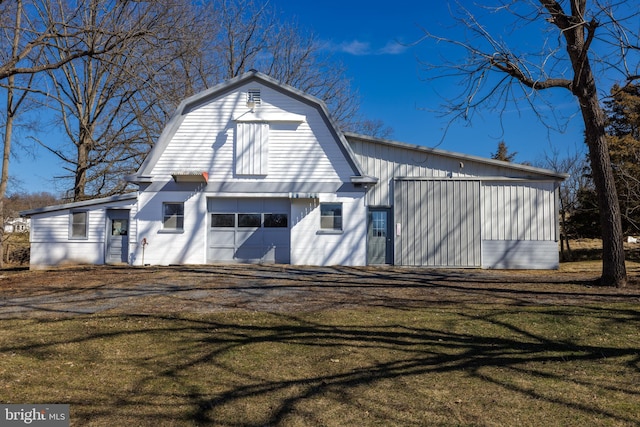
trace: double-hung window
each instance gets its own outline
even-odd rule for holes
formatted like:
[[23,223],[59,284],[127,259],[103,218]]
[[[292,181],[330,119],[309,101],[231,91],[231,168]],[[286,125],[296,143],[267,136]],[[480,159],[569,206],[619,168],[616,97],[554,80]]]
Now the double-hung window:
[[72,211],[70,215],[70,226],[69,235],[71,239],[88,239],[88,211]]
[[163,229],[173,231],[182,231],[184,226],[184,203],[165,202],[163,205]]

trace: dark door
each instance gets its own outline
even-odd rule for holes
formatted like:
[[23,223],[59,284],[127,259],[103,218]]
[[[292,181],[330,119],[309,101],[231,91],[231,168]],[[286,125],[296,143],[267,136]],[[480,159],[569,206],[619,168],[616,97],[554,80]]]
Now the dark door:
[[393,255],[392,251],[393,245],[390,220],[391,218],[391,208],[370,208],[368,216],[368,264],[391,264]]
[[106,263],[128,263],[128,250],[129,244],[128,240],[129,224],[129,210],[113,210],[108,212],[108,230],[106,254]]

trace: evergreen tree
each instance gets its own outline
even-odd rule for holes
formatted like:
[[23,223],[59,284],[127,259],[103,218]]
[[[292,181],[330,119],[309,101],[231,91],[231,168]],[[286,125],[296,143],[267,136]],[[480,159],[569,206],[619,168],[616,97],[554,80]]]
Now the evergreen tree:
[[640,234],[640,84],[629,84],[623,87],[616,85],[612,88],[610,99],[605,102],[605,109],[607,116],[607,130],[611,161],[615,177],[619,203],[621,208],[623,231],[628,234]]
[[509,162],[513,162],[518,152],[514,152],[510,153],[506,143],[504,141],[500,141],[497,148],[497,151],[491,155],[492,159],[504,161]]

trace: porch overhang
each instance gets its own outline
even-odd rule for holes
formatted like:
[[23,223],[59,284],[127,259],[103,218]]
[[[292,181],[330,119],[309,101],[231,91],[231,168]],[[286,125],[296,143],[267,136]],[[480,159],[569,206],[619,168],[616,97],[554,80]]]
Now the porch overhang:
[[177,183],[199,183],[206,184],[208,181],[208,173],[203,171],[183,171],[179,172],[175,172],[171,174],[173,180]]

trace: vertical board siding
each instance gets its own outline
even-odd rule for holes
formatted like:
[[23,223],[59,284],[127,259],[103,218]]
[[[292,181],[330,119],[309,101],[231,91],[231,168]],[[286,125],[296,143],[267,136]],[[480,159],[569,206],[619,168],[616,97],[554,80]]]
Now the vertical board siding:
[[481,263],[480,254],[480,181],[462,180],[416,180],[404,179],[394,181],[394,196],[395,222],[400,228],[400,236],[396,235],[395,244],[396,264],[419,266],[479,267]]
[[484,218],[482,228],[482,240],[536,240],[553,241],[557,240],[557,211],[555,191],[557,184],[553,182],[520,182],[516,183],[494,182],[485,182],[482,189]]
[[267,175],[268,171],[268,155],[269,123],[238,122],[236,126],[235,166],[237,175]]
[[429,178],[442,178],[446,177],[461,178],[470,178],[492,176],[526,177],[526,172],[506,171],[501,166],[485,164],[467,159],[461,164],[460,159],[426,151],[422,149],[414,149],[407,147],[401,147],[378,142],[349,137],[348,141],[365,174],[377,177],[379,180],[378,184],[368,191],[366,202],[368,206],[390,206],[394,202],[392,180],[399,177],[406,178],[416,177]]

